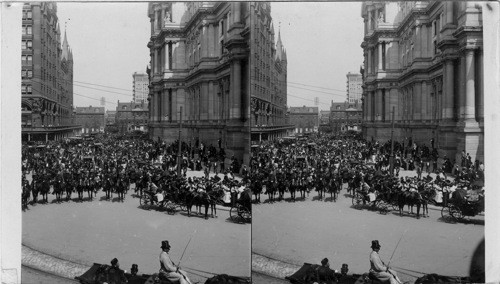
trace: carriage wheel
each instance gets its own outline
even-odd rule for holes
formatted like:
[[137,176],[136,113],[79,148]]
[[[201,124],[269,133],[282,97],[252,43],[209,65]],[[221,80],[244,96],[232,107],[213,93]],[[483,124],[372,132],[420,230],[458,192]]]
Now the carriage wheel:
[[145,206],[149,204],[150,203],[149,200],[149,196],[145,194],[143,194],[140,199],[140,204],[141,206]]
[[461,211],[460,209],[453,205],[450,205],[449,208],[449,212],[452,217],[457,220],[460,220],[464,218],[464,216]]
[[251,221],[251,212],[245,209],[241,209],[241,216],[244,220],[246,222],[250,223]]
[[454,217],[452,213],[453,211],[454,210],[450,208],[452,207],[443,207],[441,211],[441,215],[444,221],[448,223],[452,223],[456,222],[456,217]]
[[362,206],[363,201],[363,197],[360,194],[356,194],[352,200],[352,202],[355,208],[358,209]]
[[383,201],[381,201],[377,204],[377,208],[379,208],[380,215],[381,214],[385,215],[390,211],[389,207],[389,204]]
[[399,206],[396,204],[391,204],[392,210],[397,211],[399,210]]
[[238,214],[238,208],[236,207],[231,207],[230,212],[230,217],[233,222],[238,222],[239,224],[240,220],[240,216]]

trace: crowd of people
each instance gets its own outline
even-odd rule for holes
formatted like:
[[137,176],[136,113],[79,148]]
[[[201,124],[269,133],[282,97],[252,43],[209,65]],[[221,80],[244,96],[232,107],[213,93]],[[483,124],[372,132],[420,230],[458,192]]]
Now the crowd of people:
[[[255,196],[254,202],[261,202],[260,194],[268,194],[268,202],[282,200],[285,192],[290,192],[290,200],[295,201],[295,193],[300,192],[303,199],[315,190],[319,199],[323,199],[326,193],[331,193],[334,202],[338,193],[346,184],[348,192],[362,194],[365,198],[362,203],[383,199],[396,202],[400,196],[404,196],[409,206],[412,199],[437,203],[445,206],[456,190],[464,191],[466,199],[473,201],[483,197],[484,165],[478,161],[472,164],[470,155],[463,153],[462,165],[458,170],[449,169],[449,159],[443,155],[441,167],[437,166],[437,148],[430,148],[424,145],[420,146],[410,140],[405,147],[404,143],[394,143],[394,169],[392,175],[390,165],[391,142],[381,143],[374,141],[366,141],[355,135],[348,134],[340,136],[321,136],[317,135],[299,139],[285,139],[275,142],[265,142],[258,146],[252,147],[251,168],[252,192]],[[417,172],[416,177],[400,176],[400,169]]]
[[[177,175],[178,167],[177,157],[178,143],[168,145],[163,141],[129,137],[101,135],[91,139],[68,139],[60,141],[52,141],[42,144],[24,144],[22,148],[22,189],[23,208],[26,209],[30,200],[32,204],[39,203],[39,194],[42,202],[48,202],[48,194],[54,194],[56,202],[73,200],[73,193],[77,193],[76,201],[93,200],[98,191],[104,191],[106,200],[112,199],[114,193],[118,194],[118,199],[123,201],[128,190],[133,189],[140,197],[145,192],[154,193],[157,202],[165,202],[170,199],[179,202],[185,202],[189,195],[192,202],[202,199],[208,199],[215,203],[224,198],[227,203],[234,202],[231,197],[238,189],[245,188],[249,180],[246,168],[242,169],[243,179],[240,183],[233,174],[240,172],[239,162],[232,156],[230,168],[224,168],[223,149],[218,150],[213,147],[205,147],[201,144],[197,149],[183,143],[181,149],[181,176]],[[204,169],[205,176],[200,178],[187,178],[187,169],[200,171]],[[211,171],[215,173],[214,177],[208,178]],[[83,196],[86,191],[87,197]]]

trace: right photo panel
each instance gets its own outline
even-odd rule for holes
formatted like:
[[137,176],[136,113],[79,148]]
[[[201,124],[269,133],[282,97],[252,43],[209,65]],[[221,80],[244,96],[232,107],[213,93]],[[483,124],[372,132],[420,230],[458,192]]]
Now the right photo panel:
[[481,2],[452,2],[416,1],[392,2],[371,1],[367,2],[251,2],[250,83],[250,112],[251,142],[250,169],[252,200],[252,283],[392,283],[485,283],[485,208],[484,93],[489,91],[484,85],[483,23],[488,4]]

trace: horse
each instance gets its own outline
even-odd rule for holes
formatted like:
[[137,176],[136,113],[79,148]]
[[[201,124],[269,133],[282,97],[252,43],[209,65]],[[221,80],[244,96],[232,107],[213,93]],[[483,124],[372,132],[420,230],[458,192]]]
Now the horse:
[[193,205],[196,205],[196,207],[201,209],[201,205],[205,207],[205,219],[208,219],[208,210],[209,206],[208,195],[206,192],[189,192],[185,197],[187,210],[189,218],[191,215],[191,209]]
[[76,184],[76,188],[78,195],[78,199],[81,203],[83,200],[83,193],[85,189],[85,181],[81,176],[80,181]]
[[209,198],[209,203],[211,211],[211,214],[212,218],[217,217],[217,215],[216,206],[219,200],[221,200],[224,195],[224,191],[221,187],[215,188],[215,184],[207,184],[207,191]]
[[71,195],[74,189],[74,182],[73,182],[70,180],[67,181],[69,182],[66,182],[65,190],[66,194],[66,201],[72,200],[71,199]]
[[48,203],[48,195],[50,191],[51,187],[51,184],[46,179],[42,179],[42,181],[40,185],[40,192],[42,196],[43,201],[44,203]]
[[37,200],[40,189],[41,184],[38,179],[39,178],[34,178],[31,185],[32,195],[32,199],[31,204],[33,205],[37,203]]
[[259,177],[255,176],[253,177],[256,179],[252,180],[251,190],[255,198],[254,202],[256,203],[260,203],[260,196],[262,192],[262,183]]
[[58,177],[57,176],[53,182],[53,190],[52,194],[55,194],[57,202],[60,203],[62,198],[63,188],[64,183],[62,179]]
[[289,188],[288,186],[289,189],[291,200],[295,202],[296,200],[296,193],[297,185],[294,183],[296,183],[294,179],[290,182]]
[[403,214],[404,205],[408,205],[410,211],[410,207],[411,209],[411,213],[409,214],[413,214],[413,206],[416,205],[417,207],[417,219],[421,218],[420,217],[420,208],[422,203],[421,200],[421,194],[416,191],[412,191],[406,190],[408,191],[403,191],[399,192],[398,197],[398,205],[400,216],[404,215]]
[[121,178],[118,178],[115,189],[118,194],[118,196],[119,200],[123,202],[125,198],[125,190],[127,186],[125,181],[122,176]]
[[331,199],[335,202],[337,201],[338,195],[339,194],[342,183],[341,179],[331,179],[329,185],[329,192],[331,196]]
[[114,185],[113,179],[108,177],[105,182],[104,185],[104,190],[106,195],[106,199],[108,200],[112,198],[112,193]]
[[319,179],[318,181],[317,179],[315,186],[318,193],[318,199],[321,200],[323,199],[323,194],[325,191],[325,184],[323,179]]
[[22,184],[22,210],[25,211],[25,209],[28,209],[28,204],[30,196],[30,189],[31,187],[28,181],[26,180],[24,180]]
[[96,189],[97,184],[96,183],[94,180],[94,179],[89,178],[86,188],[87,193],[88,197],[88,198],[91,202],[93,199],[94,192]]

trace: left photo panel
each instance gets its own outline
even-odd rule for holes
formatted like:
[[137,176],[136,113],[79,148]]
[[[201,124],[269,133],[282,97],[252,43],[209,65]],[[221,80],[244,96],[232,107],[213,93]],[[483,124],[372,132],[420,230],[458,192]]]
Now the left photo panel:
[[[105,3],[31,2],[12,4],[20,6],[20,58],[20,102],[21,142],[19,175],[11,178],[21,180],[21,213],[14,216],[21,224],[21,270],[15,283],[251,283],[251,210],[248,171],[250,156],[250,63],[251,27],[250,4],[242,2],[191,2]],[[2,235],[2,247],[8,246]]]

